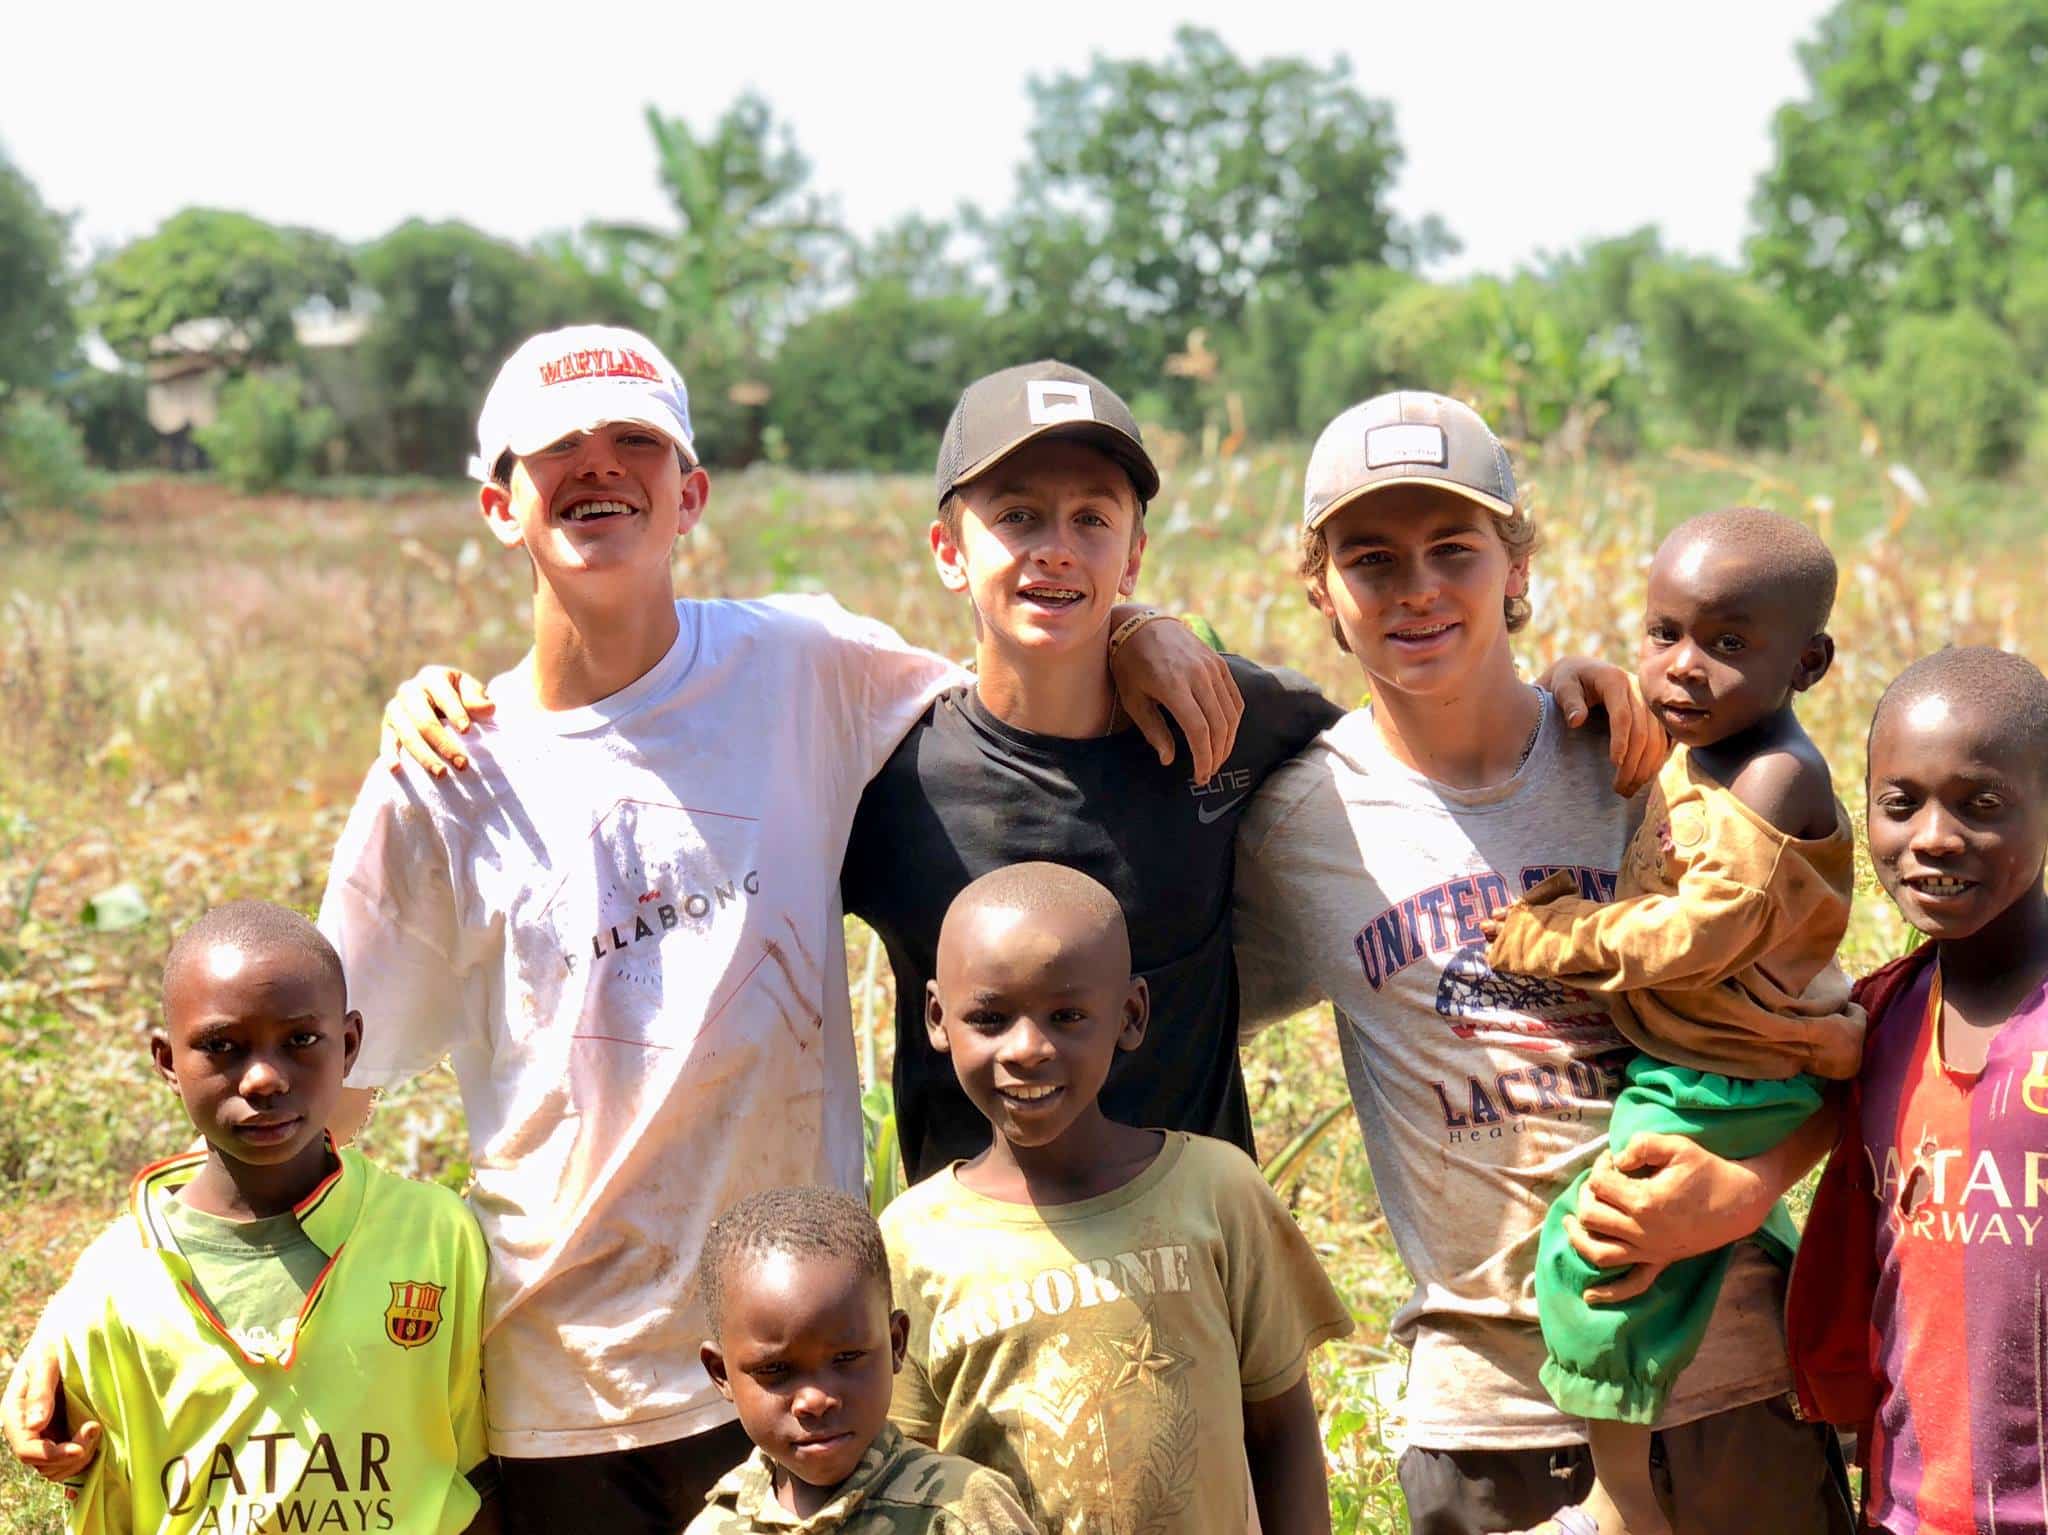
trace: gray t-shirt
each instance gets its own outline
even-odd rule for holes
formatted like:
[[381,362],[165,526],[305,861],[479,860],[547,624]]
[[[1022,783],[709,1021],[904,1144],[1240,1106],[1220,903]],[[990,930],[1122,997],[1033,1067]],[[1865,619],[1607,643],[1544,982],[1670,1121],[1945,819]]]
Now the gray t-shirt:
[[[1550,1200],[1600,1152],[1629,1050],[1597,999],[1564,984],[1492,972],[1478,920],[1558,870],[1572,870],[1587,898],[1609,900],[1640,805],[1614,795],[1604,731],[1565,729],[1547,695],[1538,740],[1522,770],[1502,785],[1463,791],[1425,779],[1386,753],[1368,710],[1353,711],[1267,780],[1241,824],[1234,922],[1246,1020],[1270,1020],[1325,999],[1333,1002],[1346,1074],[1391,1233],[1416,1286],[1391,1330],[1412,1352],[1407,1401],[1410,1443],[1438,1449],[1511,1450],[1579,1442],[1583,1425],[1557,1411],[1537,1379],[1543,1353],[1532,1279],[1538,1236]],[[1738,1248],[1702,1350],[1675,1387],[1662,1423],[1686,1422],[1789,1390],[1782,1326],[1783,1274],[1751,1243]]]

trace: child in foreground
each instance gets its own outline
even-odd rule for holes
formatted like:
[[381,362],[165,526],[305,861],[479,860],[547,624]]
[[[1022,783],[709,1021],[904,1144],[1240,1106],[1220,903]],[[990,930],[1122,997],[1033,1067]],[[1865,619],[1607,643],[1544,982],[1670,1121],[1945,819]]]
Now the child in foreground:
[[1995,649],[1944,650],[1912,664],[1887,689],[1875,711],[1868,746],[1868,831],[1871,859],[1881,885],[1926,943],[1858,983],[1871,1034],[1799,1251],[1787,1312],[1797,1386],[1808,1417],[1859,1427],[1867,1528],[1896,1535],[1959,1531],[2038,1535],[2047,1529],[2042,1292],[2048,1280],[2048,1237],[2041,1194],[2048,1176],[2048,896],[2048,679],[2027,660]]
[[887,1419],[893,1380],[902,1367],[909,1320],[892,1302],[888,1257],[874,1219],[864,1206],[843,1193],[814,1187],[768,1190],[750,1197],[717,1218],[702,1250],[697,1276],[713,1335],[702,1344],[701,1361],[719,1392],[734,1405],[755,1451],[716,1485],[687,1535],[733,1535],[772,1530],[811,1535],[1033,1535],[1033,1527],[1007,1476],[908,1441]]
[[74,1485],[71,1528],[78,1531],[304,1530],[497,1531],[492,1463],[486,1453],[479,1338],[486,1260],[482,1236],[457,1195],[381,1171],[352,1149],[337,1150],[324,1131],[362,1037],[335,951],[302,916],[261,902],[239,902],[209,910],[175,941],[163,971],[163,1024],[150,1038],[155,1068],[178,1092],[206,1148],[149,1166],[134,1181],[130,1213],[89,1247],[43,1325],[58,1336],[68,1421],[104,1425],[99,1452]]
[[1148,987],[1133,975],[1123,913],[1103,885],[1065,866],[1028,862],[993,872],[969,884],[946,911],[927,1006],[927,1030],[996,1134],[989,1149],[918,1184],[882,1214],[897,1291],[910,1310],[908,1364],[896,1384],[893,1416],[905,1433],[1009,1474],[1041,1529],[1161,1529],[1238,1534],[1248,1526],[1247,1470],[1261,1528],[1290,1534],[1330,1530],[1325,1470],[1306,1370],[1309,1350],[1352,1331],[1352,1321],[1293,1220],[1241,1150],[1205,1137],[1126,1126],[1105,1118],[1097,1098],[1116,1052],[1136,1048],[1148,1023]]
[[[1640,1132],[1688,1135],[1723,1158],[1749,1158],[1781,1142],[1821,1107],[1821,1082],[1855,1074],[1864,1022],[1833,956],[1846,927],[1853,885],[1854,837],[1823,758],[1795,717],[1793,700],[1824,677],[1834,653],[1826,628],[1837,584],[1834,561],[1818,537],[1800,523],[1763,510],[1739,509],[1693,518],[1663,541],[1650,571],[1638,678],[1647,702],[1676,744],[1625,856],[1614,901],[1585,900],[1571,875],[1551,877],[1485,924],[1491,967],[1604,994],[1617,1027],[1639,1048],[1615,1105],[1609,1140],[1619,1150]],[[1676,1376],[1697,1353],[1730,1256],[1725,1248],[1673,1264],[1643,1293],[1615,1303],[1590,1305],[1585,1292],[1609,1278],[1573,1250],[1564,1220],[1576,1208],[1584,1173],[1553,1202],[1538,1252],[1537,1297],[1548,1355],[1541,1378],[1560,1408],[1587,1419],[1598,1485],[1581,1507],[1556,1516],[1557,1529],[1659,1535],[1668,1528],[1650,1480],[1650,1438]],[[1779,1223],[1762,1234],[1789,1263],[1793,1236]]]

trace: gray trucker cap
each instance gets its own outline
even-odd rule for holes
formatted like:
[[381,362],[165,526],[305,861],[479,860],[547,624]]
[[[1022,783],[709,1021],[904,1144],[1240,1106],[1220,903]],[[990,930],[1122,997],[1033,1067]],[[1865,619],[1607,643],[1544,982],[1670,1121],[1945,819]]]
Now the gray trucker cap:
[[1515,512],[1516,488],[1506,452],[1477,412],[1457,401],[1428,391],[1402,391],[1380,395],[1344,411],[1325,428],[1311,452],[1305,483],[1303,524],[1312,531],[1358,498],[1391,485],[1433,485],[1507,516]]
[[1142,505],[1158,496],[1159,474],[1143,445],[1138,425],[1124,401],[1093,375],[1054,360],[1043,360],[988,374],[969,385],[957,402],[941,442],[936,474],[937,494],[940,503],[961,485],[978,477],[1030,440],[1049,435],[1076,438],[1100,449],[1127,471]]

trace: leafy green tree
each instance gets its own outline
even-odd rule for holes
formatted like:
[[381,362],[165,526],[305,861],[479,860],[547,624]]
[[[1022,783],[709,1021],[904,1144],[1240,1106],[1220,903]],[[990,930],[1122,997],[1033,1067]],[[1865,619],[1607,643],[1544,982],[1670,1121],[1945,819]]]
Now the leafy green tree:
[[135,241],[97,263],[90,274],[91,299],[85,314],[115,351],[135,361],[147,358],[151,341],[187,320],[226,320],[245,361],[251,365],[289,358],[296,349],[293,313],[317,299],[341,308],[348,305],[354,272],[346,247],[329,235],[306,229],[276,226],[239,212],[188,208],[166,220],[154,234]]
[[809,189],[810,165],[762,98],[749,92],[738,98],[704,134],[650,107],[646,121],[656,144],[658,176],[676,214],[675,227],[629,224],[592,225],[583,234],[608,272],[653,311],[654,336],[683,371],[691,393],[693,420],[707,455],[719,462],[744,462],[758,453],[768,355],[844,245],[844,234],[820,198]]
[[246,492],[269,490],[317,469],[319,456],[336,433],[337,423],[333,411],[305,403],[300,379],[288,373],[252,372],[230,381],[223,389],[216,420],[193,434],[229,485]]
[[1787,297],[1817,333],[1839,326],[1858,355],[1874,355],[1890,315],[1902,312],[1940,313],[1968,303],[2003,322],[2015,283],[2048,263],[2048,6],[2005,0],[1841,0],[1800,54],[1811,87],[1807,99],[1782,107],[1775,122],[1776,160],[1760,185],[1752,208],[1759,231],[1748,246],[1752,270]]
[[76,336],[71,304],[71,281],[64,255],[70,220],[47,209],[30,181],[0,152],[0,399],[16,388],[36,388],[46,385],[71,358]]
[[1646,266],[1634,282],[1635,306],[1643,334],[1643,353],[1656,411],[1690,436],[1747,447],[1786,447],[1794,424],[1818,410],[1821,354],[1788,306],[1744,277],[1704,261],[1672,261]]
[[88,468],[79,431],[66,414],[34,392],[18,391],[0,404],[0,519],[10,505],[53,509],[92,510],[94,478]]
[[1324,68],[1300,59],[1242,60],[1209,30],[1184,26],[1164,61],[1095,58],[1085,73],[1032,82],[1035,122],[1015,210],[986,222],[1007,308],[1031,310],[1076,303],[1082,317],[1113,312],[1121,322],[1106,339],[1133,369],[1156,370],[1193,328],[1235,329],[1260,288],[1282,279],[1311,306],[1326,302],[1331,275],[1360,263],[1405,264],[1448,245],[1439,225],[1408,231],[1395,219],[1387,200],[1401,159],[1389,108],[1358,91],[1343,60]]
[[147,417],[147,385],[141,370],[104,371],[96,367],[86,366],[72,369],[51,392],[54,401],[75,426],[91,463],[105,469],[125,469],[147,464],[158,451],[159,436]]
[[967,292],[919,297],[901,278],[884,277],[862,286],[846,303],[811,316],[790,331],[774,358],[768,414],[795,464],[805,468],[925,469],[935,460],[939,439],[962,388],[977,375],[1016,360],[988,353],[989,320],[983,299]]
[[2023,453],[2035,406],[2034,393],[2013,338],[1981,312],[1967,306],[1945,316],[1901,316],[1885,334],[1881,363],[1866,391],[1870,405],[1899,450],[1912,460],[1979,474],[1997,473],[2011,466]]
[[602,283],[565,260],[547,258],[462,224],[413,220],[362,250],[356,260],[361,279],[377,300],[374,318],[360,348],[378,410],[387,419],[394,468],[412,472],[442,470],[459,461],[483,398],[503,359],[528,335],[554,326],[585,321],[636,323],[643,319],[623,292],[604,293]]

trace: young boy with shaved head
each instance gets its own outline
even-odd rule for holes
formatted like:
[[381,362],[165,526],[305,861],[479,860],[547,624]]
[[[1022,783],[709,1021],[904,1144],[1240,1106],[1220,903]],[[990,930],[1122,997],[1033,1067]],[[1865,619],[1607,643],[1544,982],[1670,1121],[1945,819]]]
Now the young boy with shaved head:
[[1105,1115],[1099,1097],[1115,1056],[1138,1046],[1150,1022],[1148,985],[1133,973],[1123,915],[1109,890],[1075,869],[1038,862],[999,869],[968,884],[946,911],[925,1012],[930,1038],[994,1133],[987,1150],[935,1173],[882,1213],[897,1293],[911,1314],[907,1364],[896,1386],[894,1419],[907,1434],[1008,1473],[1040,1529],[1171,1530],[1181,1535],[1242,1534],[1248,1522],[1247,1478],[1262,1529],[1309,1535],[1331,1529],[1325,1474],[1306,1364],[1311,1348],[1352,1331],[1352,1321],[1294,1222],[1246,1155],[1220,1140],[1120,1123]]
[[[1833,557],[1806,526],[1765,510],[1739,509],[1693,518],[1663,541],[1650,570],[1638,678],[1646,700],[1676,744],[1625,855],[1612,901],[1585,899],[1572,875],[1550,876],[1482,925],[1495,971],[1559,982],[1603,996],[1615,1025],[1642,1052],[1629,1061],[1608,1131],[1618,1151],[1640,1133],[1684,1134],[1726,1159],[1752,1157],[1782,1142],[1820,1108],[1823,1083],[1855,1075],[1865,1021],[1833,956],[1847,925],[1853,884],[1854,838],[1823,757],[1797,721],[1793,700],[1824,677],[1834,653],[1826,628],[1837,586]],[[1593,1305],[1586,1292],[1613,1278],[1577,1255],[1564,1228],[1587,1175],[1582,1174],[1553,1201],[1537,1258],[1536,1293],[1548,1355],[1541,1378],[1560,1408],[1587,1420],[1598,1485],[1579,1508],[1555,1516],[1556,1530],[1657,1535],[1669,1528],[1650,1479],[1651,1428],[1705,1334],[1731,1254],[1725,1248],[1671,1265],[1640,1295]],[[1765,1235],[1788,1263],[1794,1236],[1783,1213]]]
[[1810,1417],[1857,1428],[1868,1528],[1891,1535],[1990,1530],[2035,1535],[2048,1531],[2048,1362],[2044,1362],[2042,1296],[2048,1285],[2048,1230],[2041,1198],[2048,1124],[2048,677],[2024,657],[1974,646],[1939,652],[1907,667],[1882,696],[1869,729],[1867,778],[1869,854],[1881,885],[1925,942],[1857,985],[1871,1023],[1861,1073],[1840,1098],[1839,1138],[1815,1198],[1795,1266],[1786,1319],[1800,1395]]
[[386,1528],[434,1535],[498,1529],[495,1469],[486,1451],[480,1362],[486,1250],[474,1221],[454,1193],[387,1174],[328,1138],[325,1127],[364,1032],[334,950],[303,916],[262,902],[237,902],[210,910],[178,935],[163,970],[163,1020],[149,1040],[156,1071],[175,1088],[205,1144],[140,1172],[125,1216],[90,1247],[42,1325],[61,1353],[66,1418],[99,1453],[73,1480],[72,1530],[92,1532]]

